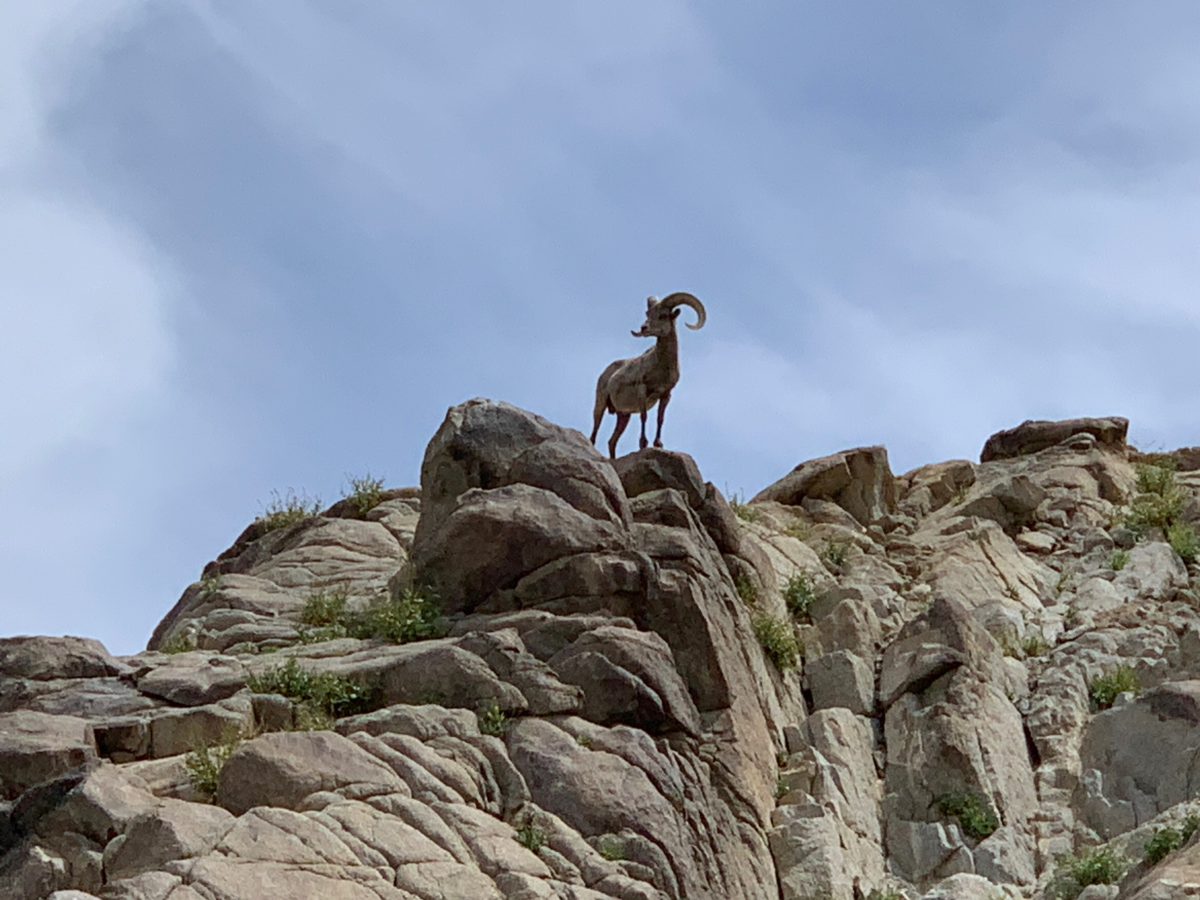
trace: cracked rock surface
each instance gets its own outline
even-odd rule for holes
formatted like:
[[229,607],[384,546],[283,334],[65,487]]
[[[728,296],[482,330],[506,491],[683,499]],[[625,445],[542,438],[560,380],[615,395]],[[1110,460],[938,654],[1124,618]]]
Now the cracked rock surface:
[[[883,447],[857,448],[801,464],[746,505],[730,505],[685,454],[649,449],[609,463],[577,432],[503,403],[477,399],[453,408],[427,448],[419,487],[384,491],[366,511],[347,501],[273,530],[256,521],[183,592],[140,655],[118,659],[83,637],[0,638],[0,897],[127,900],[235,900],[270,897],[568,900],[827,900],[1064,897],[1062,858],[1108,850],[1123,863],[1107,885],[1078,886],[1078,896],[1162,899],[1200,895],[1200,703],[1200,603],[1193,588],[1197,567],[1178,535],[1200,515],[1194,451],[1144,458],[1125,444],[1126,421],[1114,418],[1025,423],[989,438],[980,462],[944,462],[895,476]],[[1146,491],[1147,466],[1169,482],[1174,530],[1129,526],[1128,511]],[[378,610],[437,597],[437,623],[402,634],[354,627]],[[282,675],[328,691],[320,711],[287,692]],[[313,603],[333,597],[344,620],[314,621]],[[1113,695],[1098,703],[1096,685],[1120,675]],[[1144,857],[1153,840],[1173,844],[1159,859]]]

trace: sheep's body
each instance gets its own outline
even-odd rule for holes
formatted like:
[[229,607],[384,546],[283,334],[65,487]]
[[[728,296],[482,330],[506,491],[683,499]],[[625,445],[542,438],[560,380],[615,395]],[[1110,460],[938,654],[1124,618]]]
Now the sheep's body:
[[688,305],[698,313],[698,324],[688,326],[694,329],[702,327],[706,319],[704,307],[697,298],[685,293],[675,293],[659,301],[652,297],[648,299],[646,321],[640,331],[632,332],[636,336],[653,336],[657,338],[655,346],[637,357],[613,362],[604,370],[597,383],[593,430],[591,440],[595,443],[604,414],[610,412],[617,414],[617,422],[608,445],[610,457],[615,458],[616,445],[632,414],[640,413],[642,428],[640,448],[648,446],[645,428],[648,411],[658,404],[657,429],[654,446],[662,447],[661,434],[664,415],[673,389],[679,380],[678,337],[675,326],[679,305]]

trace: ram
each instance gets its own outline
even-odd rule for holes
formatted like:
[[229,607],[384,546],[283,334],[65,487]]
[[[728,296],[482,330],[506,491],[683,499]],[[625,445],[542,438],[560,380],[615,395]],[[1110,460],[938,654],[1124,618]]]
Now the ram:
[[604,414],[608,412],[617,414],[616,425],[608,444],[609,456],[615,459],[617,444],[633,413],[639,413],[641,418],[640,449],[647,447],[646,424],[648,411],[657,403],[658,407],[655,447],[662,447],[661,435],[664,416],[672,391],[679,379],[678,336],[674,323],[681,313],[681,306],[689,306],[697,315],[696,324],[688,324],[689,329],[698,330],[706,323],[706,310],[700,300],[688,293],[676,292],[660,300],[653,296],[647,299],[646,319],[640,330],[630,332],[636,337],[655,337],[656,345],[636,358],[615,361],[604,370],[597,383],[594,411],[594,426],[590,441],[595,444]]

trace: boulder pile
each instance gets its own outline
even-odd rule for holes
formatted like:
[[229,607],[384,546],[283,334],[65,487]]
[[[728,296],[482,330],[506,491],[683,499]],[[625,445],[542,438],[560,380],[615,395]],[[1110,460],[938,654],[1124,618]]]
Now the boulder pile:
[[1027,423],[989,438],[979,462],[949,461],[895,476],[883,447],[857,448],[801,464],[746,504],[728,502],[685,454],[649,449],[609,463],[578,433],[506,404],[478,399],[453,408],[427,448],[419,488],[377,490],[326,509],[255,522],[188,587],[139,655],[115,658],[97,641],[74,637],[0,637],[0,897],[125,900],[237,900],[281,896],[347,900],[886,900],[1200,897],[1200,595],[1196,590],[1200,486],[1194,451],[1144,456],[1125,445],[1126,421],[1116,418]]

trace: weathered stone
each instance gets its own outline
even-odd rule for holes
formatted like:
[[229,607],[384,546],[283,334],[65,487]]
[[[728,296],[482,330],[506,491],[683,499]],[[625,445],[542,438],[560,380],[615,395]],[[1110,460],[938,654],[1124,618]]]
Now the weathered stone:
[[120,847],[106,862],[106,872],[109,878],[116,880],[163,868],[170,861],[197,857],[207,854],[219,841],[235,821],[230,813],[218,807],[175,800],[163,800],[155,810],[144,813],[132,821],[125,832]]
[[100,642],[93,639],[74,637],[38,637],[0,637],[0,679],[15,678],[37,680],[97,678],[121,674],[126,668],[112,657]]
[[332,791],[360,784],[379,792],[404,790],[403,783],[392,770],[344,737],[329,732],[267,734],[244,743],[234,752],[222,770],[216,799],[219,805],[238,815],[256,806],[278,806],[287,809],[296,809],[306,797],[319,791]]
[[805,669],[813,699],[814,708],[819,709],[843,706],[858,714],[870,714],[874,707],[875,697],[875,682],[873,668],[862,658],[845,650],[839,650],[808,661]]
[[31,786],[94,764],[97,760],[91,728],[84,719],[23,711],[0,714],[0,800],[13,800]]
[[233,695],[245,686],[247,674],[240,661],[232,657],[217,655],[200,651],[172,654],[161,664],[135,674],[135,683],[140,691],[181,706],[199,706],[217,702]]
[[832,500],[852,515],[859,523],[867,524],[891,512],[895,505],[895,480],[889,466],[885,447],[877,446],[850,450],[800,464],[789,474],[754,497],[753,502],[772,500],[791,505],[800,505],[804,499],[823,499]]
[[1083,418],[1057,421],[1027,420],[1017,427],[991,435],[986,442],[980,456],[982,463],[1035,453],[1060,443],[1078,434],[1090,434],[1103,445],[1114,448],[1124,448],[1129,421],[1119,417],[1103,418]]

